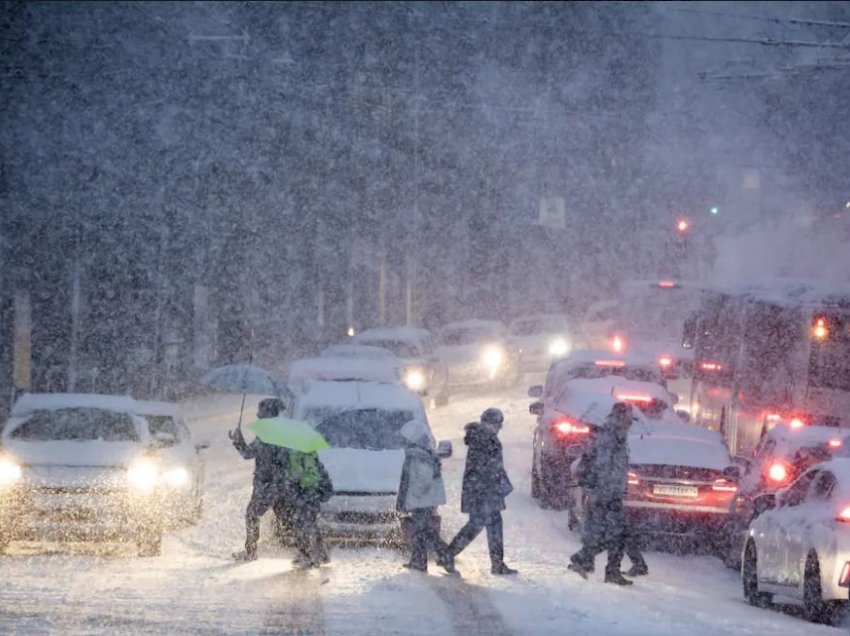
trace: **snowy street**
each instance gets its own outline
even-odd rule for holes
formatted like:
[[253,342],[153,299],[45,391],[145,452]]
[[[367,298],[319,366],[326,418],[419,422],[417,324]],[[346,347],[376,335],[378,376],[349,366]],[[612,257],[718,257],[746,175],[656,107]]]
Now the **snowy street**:
[[[442,510],[444,538],[450,538],[466,520],[458,511],[464,453],[462,426],[493,404],[504,409],[507,419],[502,433],[508,470],[515,486],[505,514],[506,561],[521,572],[516,578],[490,576],[484,533],[457,559],[462,578],[447,577],[432,562],[428,576],[403,570],[405,555],[390,549],[333,547],[331,564],[310,572],[293,572],[290,551],[267,543],[269,529],[264,525],[258,562],[235,564],[229,556],[244,542],[244,511],[250,492],[252,462],[241,460],[225,435],[237,419],[238,397],[225,395],[194,399],[183,405],[198,441],[207,441],[204,513],[199,525],[167,533],[160,558],[136,558],[129,548],[117,547],[106,554],[89,546],[23,546],[0,560],[0,631],[6,634],[225,633],[380,634],[711,634],[839,634],[842,630],[806,623],[794,610],[760,610],[744,603],[738,574],[725,568],[717,558],[647,553],[651,575],[624,589],[602,583],[602,557],[588,582],[565,569],[568,558],[579,546],[579,537],[566,529],[566,512],[542,511],[529,496],[530,434],[533,418],[528,412],[527,380],[507,392],[454,398],[448,406],[430,412],[436,437],[453,441],[455,455],[443,463],[450,503]],[[248,401],[246,411],[250,418],[257,401]]]

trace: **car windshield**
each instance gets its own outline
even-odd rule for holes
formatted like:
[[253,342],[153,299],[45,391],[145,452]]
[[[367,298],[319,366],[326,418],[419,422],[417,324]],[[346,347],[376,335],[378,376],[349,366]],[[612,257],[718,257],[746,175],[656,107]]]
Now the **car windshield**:
[[405,445],[405,440],[400,431],[404,424],[414,418],[413,412],[376,409],[363,409],[342,412],[327,417],[320,422],[316,429],[333,448],[350,448],[376,450],[402,449]]
[[400,340],[378,340],[374,341],[371,341],[367,344],[374,346],[382,347],[389,350],[398,358],[410,358],[422,355],[419,348],[412,343]]
[[442,338],[443,342],[447,345],[452,346],[475,344],[488,341],[499,338],[501,335],[497,329],[488,327],[469,327],[465,328],[450,329],[444,332]]
[[158,416],[144,415],[145,419],[148,421],[150,434],[154,436],[160,435],[173,437],[176,440],[179,436],[178,428],[174,419],[170,416]]
[[566,321],[555,318],[542,318],[538,319],[529,319],[516,322],[512,325],[512,335],[522,336],[542,334],[551,334],[562,333],[568,330]]
[[41,410],[33,412],[25,422],[11,432],[10,438],[29,441],[102,441],[113,442],[140,441],[132,418],[129,414],[94,408],[69,408],[57,410]]

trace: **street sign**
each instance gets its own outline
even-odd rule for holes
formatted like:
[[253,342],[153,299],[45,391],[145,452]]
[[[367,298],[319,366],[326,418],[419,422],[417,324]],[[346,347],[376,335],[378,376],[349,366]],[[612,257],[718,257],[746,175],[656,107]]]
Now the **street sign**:
[[542,226],[558,229],[565,229],[566,225],[565,206],[565,200],[561,197],[542,197],[539,203],[539,216],[538,223]]

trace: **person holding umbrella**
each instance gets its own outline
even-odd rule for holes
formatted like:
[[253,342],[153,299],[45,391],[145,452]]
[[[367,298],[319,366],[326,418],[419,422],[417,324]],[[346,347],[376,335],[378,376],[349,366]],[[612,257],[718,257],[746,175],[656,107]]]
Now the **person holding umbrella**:
[[[280,475],[288,462],[287,451],[282,447],[262,441],[258,436],[248,445],[245,440],[240,425],[228,434],[234,446],[244,459],[254,459],[253,490],[245,515],[246,527],[245,549],[232,555],[236,560],[249,561],[256,560],[260,518],[272,507],[279,521],[284,527],[292,524],[292,515],[286,501],[285,482],[281,480]],[[277,398],[269,398],[261,401],[258,406],[257,416],[260,420],[277,417],[283,409],[283,402]]]

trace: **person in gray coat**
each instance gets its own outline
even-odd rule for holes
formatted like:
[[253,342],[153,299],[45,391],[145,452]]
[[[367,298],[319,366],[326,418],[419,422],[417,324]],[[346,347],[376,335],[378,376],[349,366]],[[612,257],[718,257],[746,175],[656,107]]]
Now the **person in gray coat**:
[[504,563],[503,526],[501,511],[505,509],[505,499],[513,488],[504,467],[501,441],[497,438],[505,417],[498,408],[488,408],[482,414],[480,420],[466,425],[464,441],[468,448],[462,486],[461,510],[469,515],[469,521],[456,535],[448,547],[455,557],[486,527],[491,564],[491,574],[510,575],[518,573]]
[[446,544],[441,538],[434,522],[436,507],[446,503],[446,496],[441,471],[440,459],[433,447],[431,437],[426,426],[422,421],[415,419],[406,423],[401,430],[401,434],[407,440],[396,509],[409,513],[411,522],[411,559],[404,567],[423,572],[427,571],[428,550],[433,550],[437,556],[437,561],[448,573],[455,574],[454,560]]
[[[595,557],[607,549],[608,557],[605,574],[605,582],[631,586],[631,581],[623,577],[620,569],[628,537],[628,530],[623,501],[626,493],[629,461],[628,432],[633,420],[632,408],[628,403],[617,402],[601,427],[597,428],[576,470],[576,477],[589,495],[588,510],[582,537],[583,548],[571,556],[569,568],[585,577],[594,570]],[[635,542],[629,541],[629,555],[635,568],[646,566]]]

